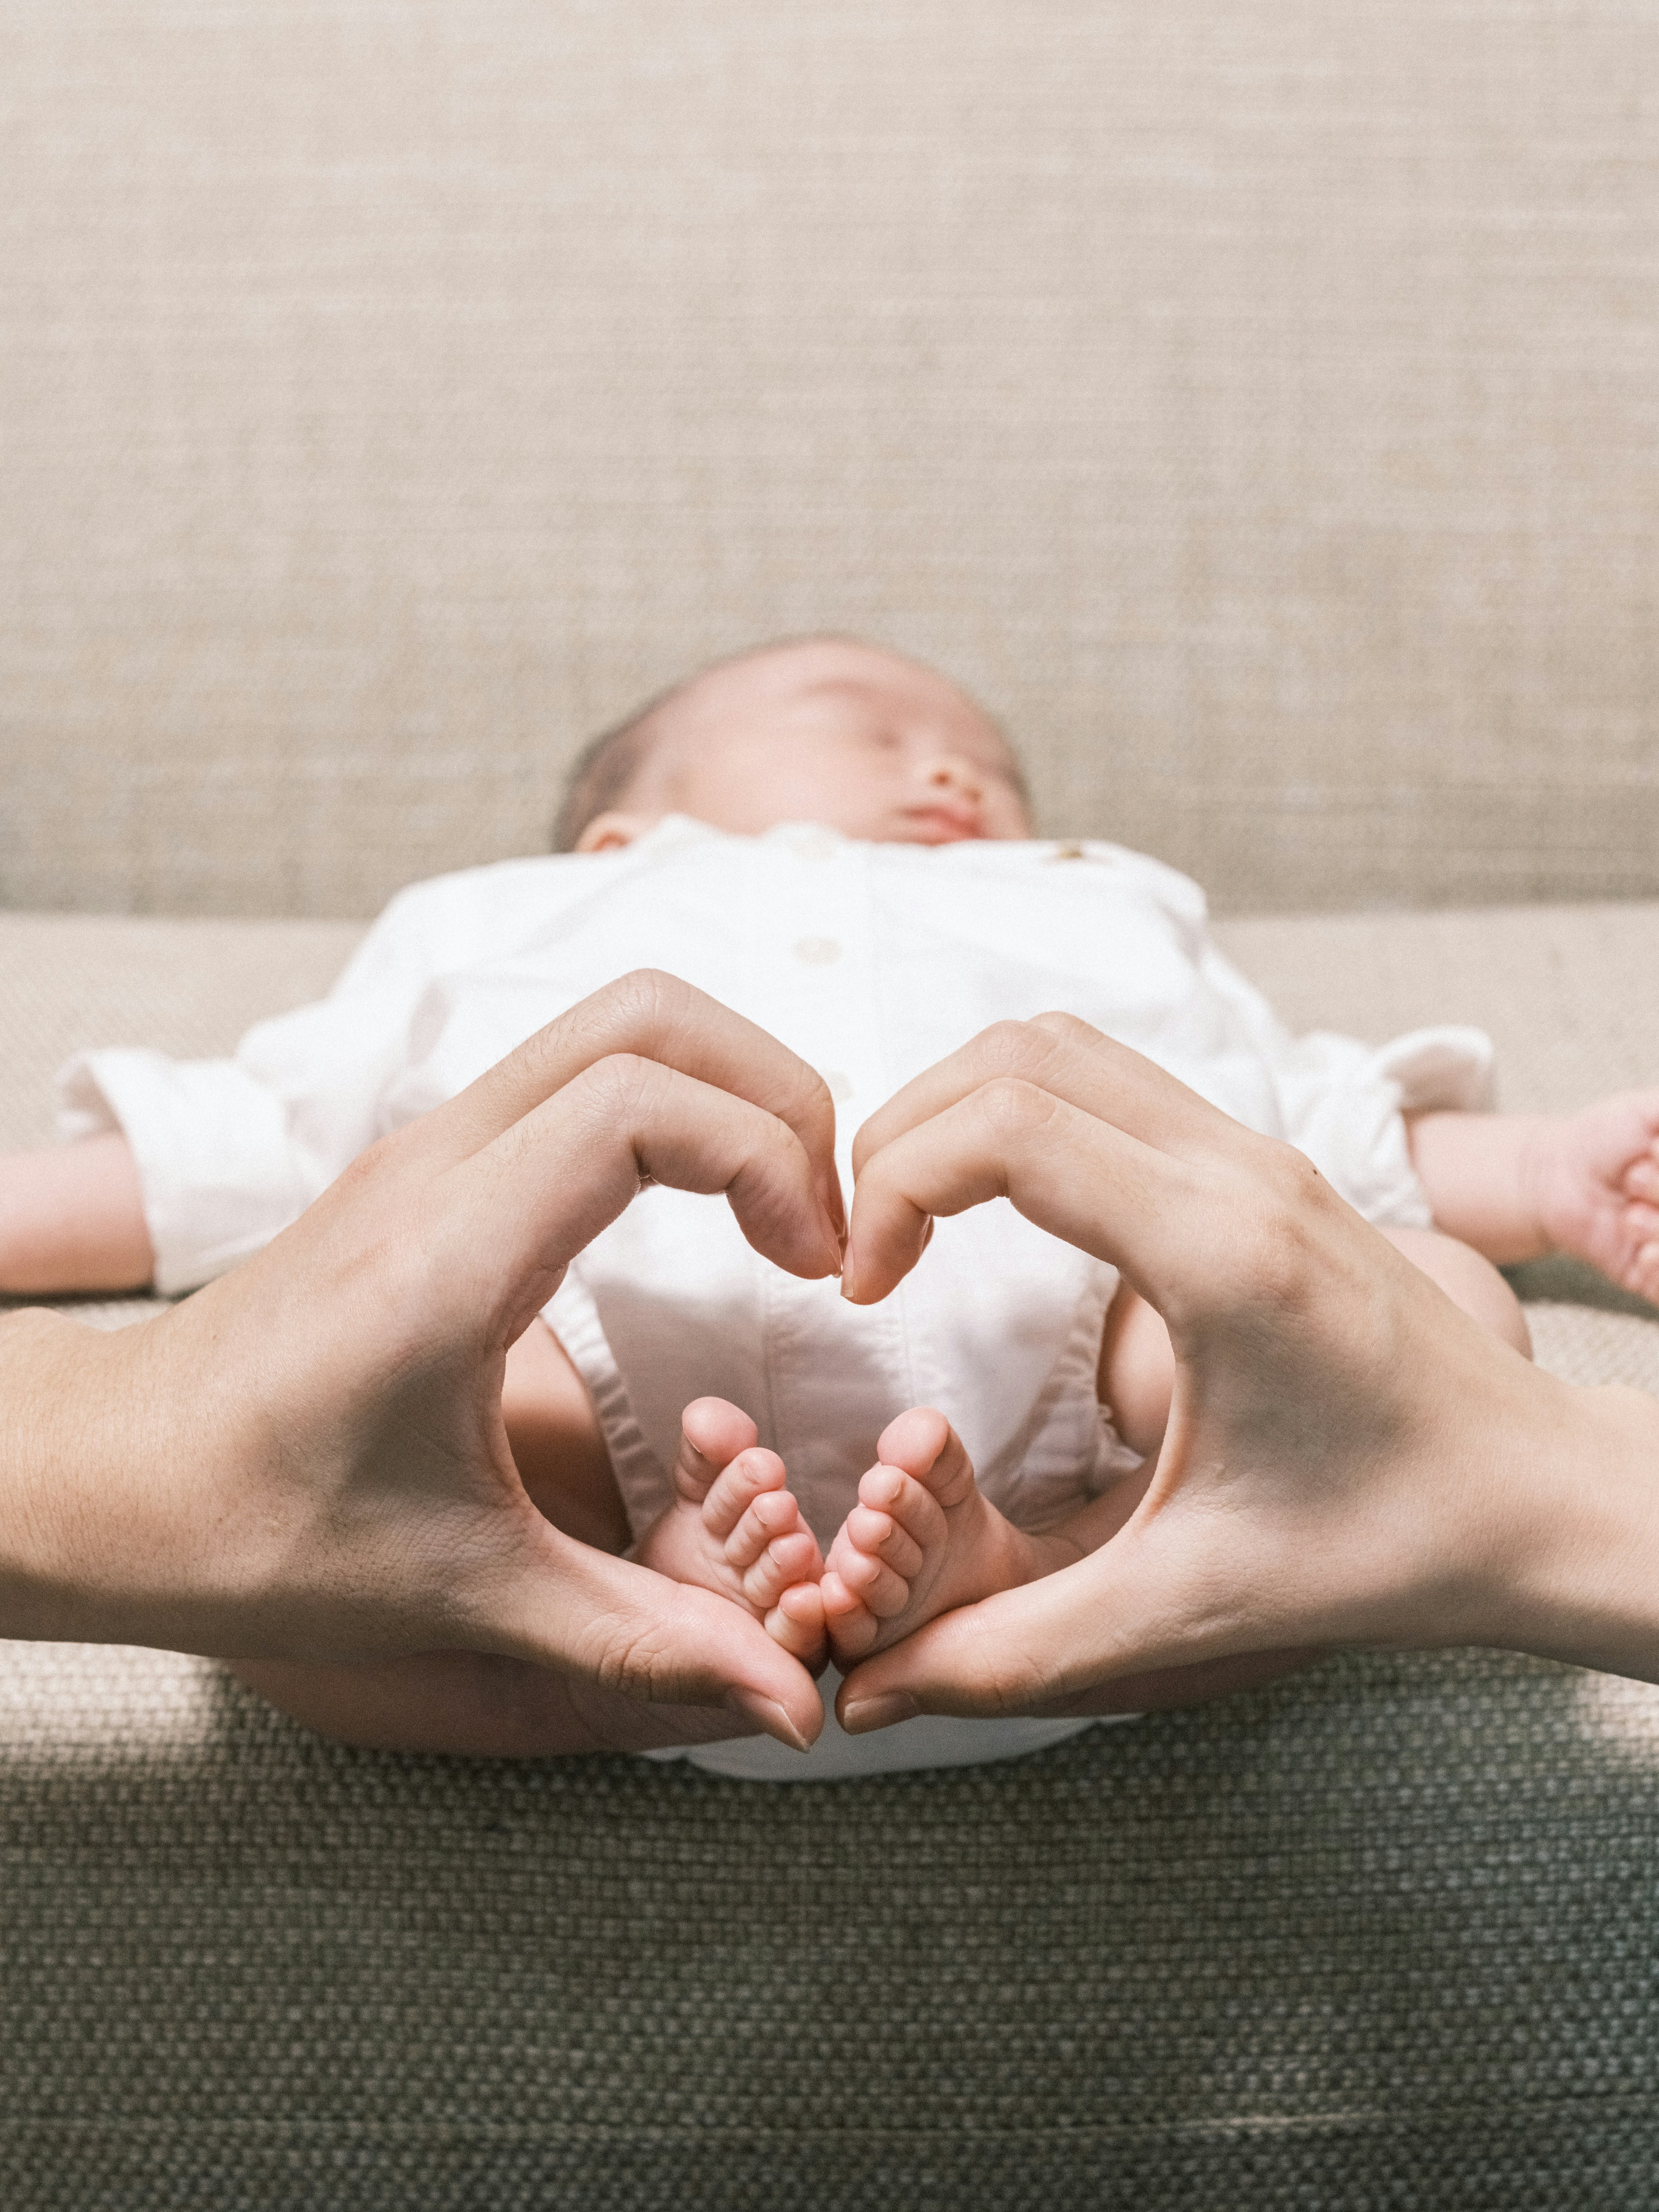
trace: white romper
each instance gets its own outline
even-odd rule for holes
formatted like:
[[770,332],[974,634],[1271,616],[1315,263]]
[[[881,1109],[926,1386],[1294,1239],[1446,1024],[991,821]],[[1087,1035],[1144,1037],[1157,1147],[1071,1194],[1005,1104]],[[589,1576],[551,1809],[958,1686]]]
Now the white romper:
[[[410,887],[389,905],[325,1001],[251,1030],[233,1060],[189,1063],[124,1048],[82,1054],[59,1076],[64,1137],[120,1126],[133,1146],[162,1291],[200,1284],[268,1241],[374,1138],[454,1095],[542,1024],[635,966],[666,968],[763,1025],[822,1072],[836,1103],[838,1163],[850,1194],[850,1144],[860,1123],[903,1084],[995,1020],[1065,1009],[1143,1051],[1244,1123],[1299,1146],[1368,1218],[1423,1227],[1430,1213],[1410,1165],[1401,1109],[1482,1105],[1489,1097],[1490,1042],[1468,1028],[1419,1030],[1379,1050],[1329,1033],[1291,1039],[1259,994],[1213,948],[1199,888],[1162,864],[1107,844],[968,842],[939,848],[858,842],[811,824],[742,838],[672,817],[622,853],[511,861]],[[740,1404],[786,1462],[808,1522],[827,1546],[890,1419],[912,1404],[937,1405],[960,1431],[987,1494],[1018,1523],[1043,1526],[1136,1464],[1096,1400],[1097,1350],[1116,1272],[1035,1229],[1002,1200],[940,1223],[919,1267],[880,1307],[850,1307],[833,1281],[799,1282],[754,1254],[723,1203],[653,1188],[574,1262],[546,1314],[590,1389],[635,1534],[668,1504],[681,1408],[708,1393]],[[1062,1738],[1088,1722],[918,1720],[863,1740],[844,1737],[830,1720],[809,1757],[754,1739],[678,1753],[726,1774],[794,1779],[1009,1756]]]

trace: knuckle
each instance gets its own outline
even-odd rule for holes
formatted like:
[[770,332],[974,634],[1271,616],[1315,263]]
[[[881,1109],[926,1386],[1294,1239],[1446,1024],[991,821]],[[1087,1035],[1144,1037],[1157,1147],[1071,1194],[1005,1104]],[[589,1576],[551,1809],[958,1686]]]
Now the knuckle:
[[665,998],[665,986],[668,979],[657,970],[643,968],[629,971],[605,988],[601,996],[608,1021],[630,1037],[650,1037],[661,1018]]
[[999,1074],[1035,1077],[1049,1065],[1054,1054],[1054,1042],[1035,1022],[1006,1019],[989,1026],[976,1041],[977,1055],[983,1066]]
[[643,967],[628,971],[592,995],[579,1011],[586,1014],[589,1030],[648,1048],[684,1012],[690,988],[662,969]]
[[791,1124],[813,1137],[824,1136],[834,1127],[836,1114],[834,1098],[827,1080],[815,1067],[791,1054],[794,1066],[784,1068],[780,1078],[761,1091],[754,1103],[781,1124]]
[[1034,1083],[1018,1076],[1004,1074],[983,1085],[976,1095],[980,1113],[994,1136],[1006,1142],[1024,1139],[1046,1123],[1054,1110],[1054,1100]]
[[1101,1042],[1103,1033],[1079,1017],[1062,1010],[1054,1010],[1035,1016],[1027,1026],[1047,1036],[1057,1043],[1072,1047],[1092,1047]]
[[340,1200],[347,1200],[365,1185],[372,1184],[382,1176],[404,1147],[399,1141],[404,1133],[398,1131],[380,1138],[349,1161],[336,1177],[331,1187]]
[[632,1135],[635,1123],[659,1091],[665,1075],[659,1064],[641,1054],[627,1050],[611,1053],[590,1064],[570,1087],[577,1093],[586,1111],[596,1123],[613,1129],[618,1135]]
[[833,1124],[835,1115],[834,1096],[825,1078],[816,1069],[803,1062],[801,1079],[802,1097],[800,1103],[803,1118],[827,1119]]
[[690,987],[669,972],[655,967],[643,966],[627,971],[612,987],[622,997],[623,1003],[650,1014],[678,1008],[690,996]]
[[1288,1143],[1268,1139],[1261,1140],[1261,1160],[1265,1177],[1285,1202],[1301,1205],[1321,1204],[1330,1188],[1313,1161],[1304,1153]]
[[1036,1655],[1004,1638],[987,1632],[976,1638],[969,1670],[976,1708],[988,1717],[1013,1717],[1030,1711],[1046,1692],[1048,1670]]
[[597,1631],[583,1659],[584,1669],[599,1687],[647,1701],[663,1700],[671,1695],[676,1674],[664,1635],[658,1624],[647,1620],[611,1617],[597,1625]]
[[1304,1309],[1317,1293],[1318,1214],[1310,1214],[1307,1202],[1318,1186],[1317,1171],[1304,1163],[1315,1182],[1310,1184],[1298,1170],[1279,1169],[1225,1194],[1234,1226],[1212,1288],[1226,1302],[1287,1312]]

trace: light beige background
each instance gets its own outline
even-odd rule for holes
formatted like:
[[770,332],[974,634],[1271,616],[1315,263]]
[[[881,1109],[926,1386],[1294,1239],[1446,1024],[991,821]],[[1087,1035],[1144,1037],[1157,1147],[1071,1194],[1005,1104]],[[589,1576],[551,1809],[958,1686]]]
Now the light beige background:
[[829,9],[743,0],[5,0],[0,33],[0,902],[151,912],[366,914],[406,878],[539,845],[563,760],[585,732],[704,655],[801,626],[847,624],[933,657],[987,696],[1029,752],[1048,825],[1113,835],[1189,866],[1233,908],[1620,895],[1659,891],[1659,641],[1654,570],[1659,447],[1659,10],[1648,0],[846,0]]

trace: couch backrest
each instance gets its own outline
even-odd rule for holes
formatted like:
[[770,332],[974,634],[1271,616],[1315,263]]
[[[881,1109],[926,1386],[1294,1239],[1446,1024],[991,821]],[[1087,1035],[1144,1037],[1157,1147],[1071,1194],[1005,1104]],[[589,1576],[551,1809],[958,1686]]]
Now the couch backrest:
[[0,902],[141,910],[366,913],[405,878],[540,845],[564,760],[584,734],[692,663],[755,638],[824,625],[862,630],[935,659],[988,698],[1029,753],[1047,825],[1113,835],[1193,869],[1231,907],[1658,892],[1659,11],[1626,1],[1126,0],[9,0],[0,15]]

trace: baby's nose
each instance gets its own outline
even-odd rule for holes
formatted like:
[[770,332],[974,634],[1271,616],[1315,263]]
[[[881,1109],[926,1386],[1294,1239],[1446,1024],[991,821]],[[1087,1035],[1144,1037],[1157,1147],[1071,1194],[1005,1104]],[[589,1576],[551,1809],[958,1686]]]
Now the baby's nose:
[[971,763],[956,756],[944,755],[936,757],[929,768],[927,780],[936,788],[958,790],[977,798],[981,793],[982,780]]

